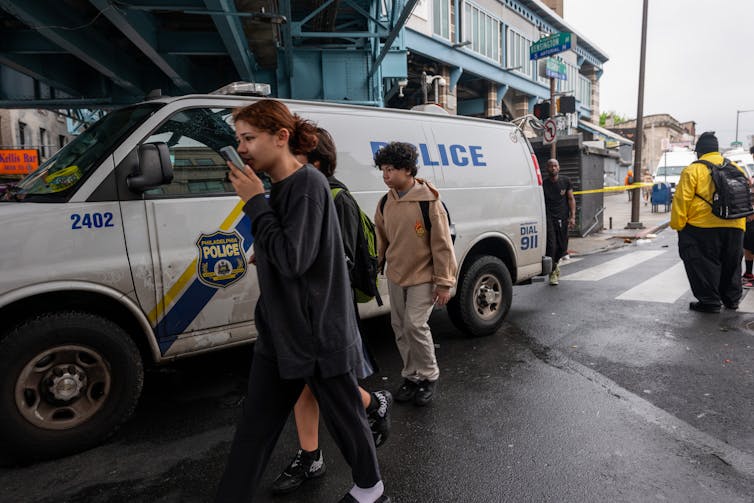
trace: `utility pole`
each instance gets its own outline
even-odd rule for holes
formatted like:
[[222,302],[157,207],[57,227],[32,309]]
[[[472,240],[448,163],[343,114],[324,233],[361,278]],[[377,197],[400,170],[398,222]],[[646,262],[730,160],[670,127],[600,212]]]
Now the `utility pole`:
[[[554,118],[556,114],[555,93],[555,86],[556,88],[555,78],[551,77],[549,78],[550,90],[550,94],[549,117]],[[551,152],[550,159],[556,159],[557,149],[556,145],[556,141],[553,141],[551,145]]]
[[[648,0],[643,0],[642,30],[641,35],[640,63],[639,74],[638,94],[634,162],[633,170],[634,176],[634,182],[641,179],[642,167],[643,125],[644,78],[645,70],[647,28]],[[639,219],[641,194],[640,193],[640,188],[631,189],[632,193],[632,204],[631,219],[626,228],[633,229],[640,229],[645,228]]]

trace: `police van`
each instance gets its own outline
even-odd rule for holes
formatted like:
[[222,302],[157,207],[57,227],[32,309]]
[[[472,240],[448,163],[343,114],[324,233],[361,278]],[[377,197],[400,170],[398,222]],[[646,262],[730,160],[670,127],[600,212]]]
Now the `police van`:
[[[236,145],[231,113],[258,98],[211,94],[156,99],[110,112],[8,192],[0,203],[0,387],[0,445],[13,459],[32,460],[67,454],[100,443],[133,413],[142,385],[144,366],[251,342],[255,337],[253,314],[259,291],[254,267],[249,262],[254,240],[250,223],[226,176],[228,168],[218,152],[223,146]],[[347,184],[366,213],[372,215],[386,189],[372,155],[383,144],[396,140],[414,143],[420,154],[419,175],[438,186],[456,228],[455,248],[459,263],[457,293],[447,309],[451,320],[466,334],[487,335],[499,328],[511,305],[512,286],[550,272],[551,262],[544,256],[546,224],[540,171],[527,139],[511,124],[472,118],[322,103],[286,101],[291,110],[329,130],[338,148],[338,177]],[[361,305],[363,317],[376,315],[389,309],[374,302]]]

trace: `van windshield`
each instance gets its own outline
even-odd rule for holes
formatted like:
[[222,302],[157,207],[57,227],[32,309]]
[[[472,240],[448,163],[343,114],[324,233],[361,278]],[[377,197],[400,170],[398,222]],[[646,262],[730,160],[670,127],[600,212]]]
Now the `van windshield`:
[[110,113],[91,126],[16,185],[9,188],[2,200],[46,202],[57,202],[68,199],[76,189],[101,162],[104,157],[112,152],[122,139],[163,105],[151,103],[124,108]]
[[682,171],[687,166],[660,166],[657,170],[655,177],[660,176],[680,176]]

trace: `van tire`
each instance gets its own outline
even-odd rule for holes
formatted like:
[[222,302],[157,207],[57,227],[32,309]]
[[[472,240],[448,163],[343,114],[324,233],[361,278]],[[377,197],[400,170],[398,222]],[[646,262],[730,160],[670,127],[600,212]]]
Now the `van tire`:
[[453,324],[463,333],[473,336],[483,336],[490,335],[496,332],[502,324],[510,308],[512,299],[512,283],[510,274],[505,264],[496,257],[486,255],[474,258],[472,263],[459,278],[459,283],[455,297],[448,303],[448,314]]
[[120,326],[105,318],[89,313],[66,311],[40,315],[16,325],[0,339],[0,444],[8,451],[2,462],[28,463],[75,453],[99,444],[112,435],[134,411],[143,385],[143,367],[140,354],[134,342]]

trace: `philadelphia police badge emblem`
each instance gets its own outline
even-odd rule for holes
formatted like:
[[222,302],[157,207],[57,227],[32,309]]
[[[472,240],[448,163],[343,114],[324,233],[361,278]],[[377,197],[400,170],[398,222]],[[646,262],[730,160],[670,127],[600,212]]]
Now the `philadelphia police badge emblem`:
[[199,252],[198,269],[198,279],[207,286],[224,288],[240,280],[245,274],[247,270],[247,263],[243,245],[243,239],[236,231],[230,232],[217,231],[211,234],[201,234],[196,243]]

